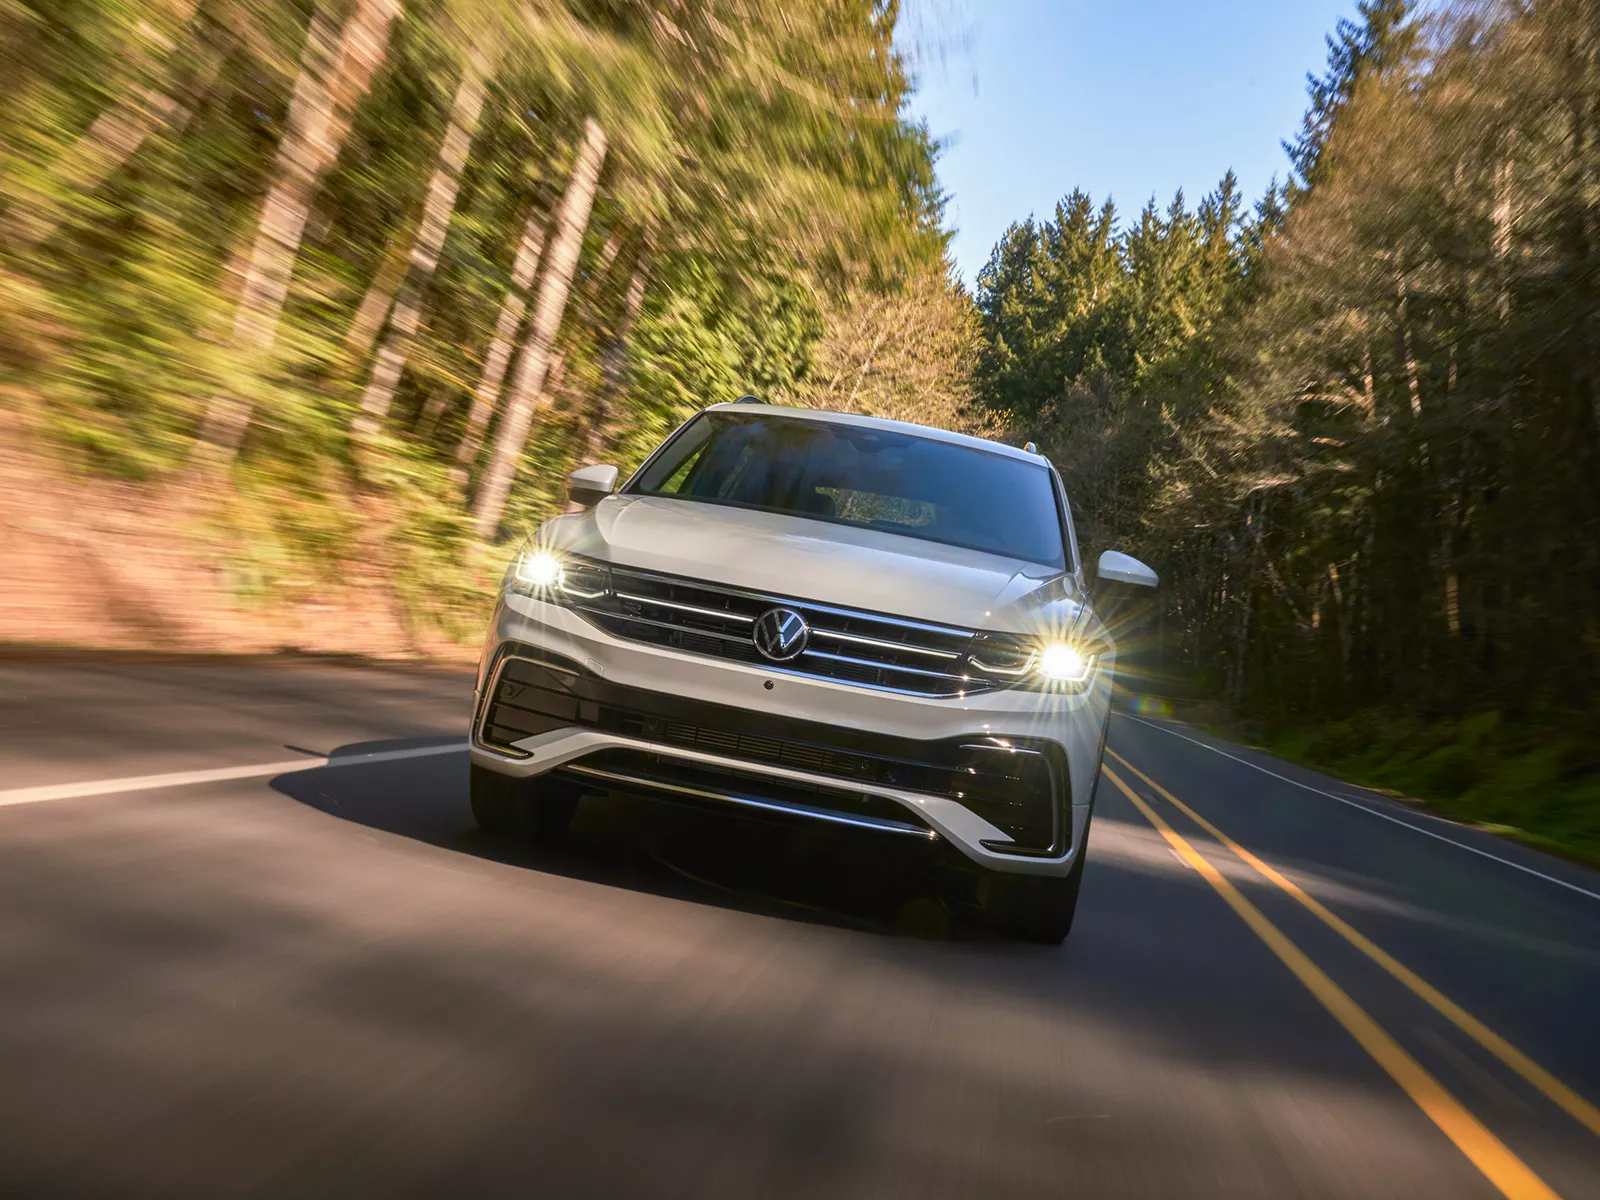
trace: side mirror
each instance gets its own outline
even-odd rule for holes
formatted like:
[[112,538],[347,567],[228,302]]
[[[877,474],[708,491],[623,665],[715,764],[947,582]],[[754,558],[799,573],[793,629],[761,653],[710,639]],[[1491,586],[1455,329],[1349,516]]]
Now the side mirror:
[[1138,587],[1155,588],[1159,582],[1158,574],[1145,564],[1129,555],[1115,551],[1106,551],[1097,560],[1097,581],[1101,583],[1122,583]]
[[592,507],[611,494],[616,488],[619,474],[618,467],[611,465],[594,465],[577,469],[569,475],[567,482],[567,494],[570,501],[585,508]]

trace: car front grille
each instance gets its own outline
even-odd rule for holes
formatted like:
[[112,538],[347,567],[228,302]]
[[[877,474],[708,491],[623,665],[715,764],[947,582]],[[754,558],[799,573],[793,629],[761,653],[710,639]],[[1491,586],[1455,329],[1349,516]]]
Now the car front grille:
[[[573,560],[567,565],[564,601],[611,635],[685,653],[732,660],[773,670],[824,678],[857,685],[936,697],[967,695],[993,689],[995,683],[968,670],[966,657],[974,631],[796,599],[742,591],[678,577]],[[758,618],[775,607],[796,611],[811,628],[806,650],[788,662],[772,662],[758,651],[752,635]]]
[[[479,741],[493,749],[517,755],[516,741],[560,728],[589,728],[662,746],[698,751],[749,764],[801,771],[835,781],[807,803],[853,814],[914,818],[893,801],[849,791],[854,782],[951,797],[1006,833],[1013,841],[994,848],[1019,853],[1060,854],[1071,831],[1065,816],[1070,798],[1065,756],[1057,744],[1041,739],[998,739],[982,735],[926,742],[755,712],[616,685],[590,675],[578,664],[516,643],[505,648],[490,681],[477,727]],[[625,774],[656,773],[666,783],[682,783],[680,776],[726,769],[684,766],[685,760],[639,753]],[[744,795],[794,787],[753,772],[742,772],[737,783]]]

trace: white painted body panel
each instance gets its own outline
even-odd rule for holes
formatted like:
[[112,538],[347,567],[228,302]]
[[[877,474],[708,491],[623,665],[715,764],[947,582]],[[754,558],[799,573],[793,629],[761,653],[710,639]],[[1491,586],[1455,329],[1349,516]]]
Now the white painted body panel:
[[[1051,599],[1073,601],[1077,580],[1050,568],[1010,558],[832,522],[662,497],[619,495],[609,497],[588,511],[551,520],[539,533],[541,544],[604,560],[773,595],[839,605],[966,628],[994,628],[1029,633],[1033,621],[1019,604],[1053,579],[1066,582],[1051,591]],[[1056,620],[1076,618],[1076,602],[1059,608]]]

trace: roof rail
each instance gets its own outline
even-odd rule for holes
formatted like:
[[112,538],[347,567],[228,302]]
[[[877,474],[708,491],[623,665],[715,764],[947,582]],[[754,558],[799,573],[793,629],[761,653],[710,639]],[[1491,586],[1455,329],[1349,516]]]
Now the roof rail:
[[733,403],[740,404],[764,404],[765,402],[760,398],[752,394],[744,394],[737,398]]

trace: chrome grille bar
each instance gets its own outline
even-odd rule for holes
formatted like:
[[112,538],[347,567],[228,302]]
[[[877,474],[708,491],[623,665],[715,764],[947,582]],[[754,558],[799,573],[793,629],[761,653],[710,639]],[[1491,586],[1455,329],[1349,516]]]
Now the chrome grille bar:
[[963,676],[864,659],[807,649],[803,657],[813,657],[856,666],[901,672],[921,677],[946,680],[959,684],[965,680]]
[[916,654],[955,661],[962,657],[960,653],[930,648],[904,643],[898,643],[869,638],[813,626],[812,635],[857,645]]
[[708,609],[653,597],[648,597],[617,591],[617,598],[635,603],[655,605],[712,618],[736,621],[748,624],[753,623],[754,617],[734,612]]
[[666,630],[671,630],[746,645],[751,645],[749,635],[733,634],[683,625],[629,613],[600,608],[594,605],[574,605],[576,609],[587,614],[617,621],[647,625]]
[[846,608],[829,604],[733,588],[726,585],[672,576],[630,567],[612,567],[616,580],[640,580],[677,588],[715,594],[759,607],[759,611],[774,605],[791,607],[813,613],[826,614],[908,629],[932,635],[968,640],[975,631],[915,619]]
[[[573,608],[611,634],[680,653],[728,659],[780,672],[831,680],[838,683],[912,695],[943,697],[992,690],[994,681],[964,673],[961,668],[975,631],[830,604],[737,589],[723,585],[626,567],[585,563],[585,569],[607,570],[609,583],[602,598],[574,598]],[[812,644],[797,659],[771,663],[760,656],[749,631],[759,617],[775,606],[796,610],[811,626]]]

